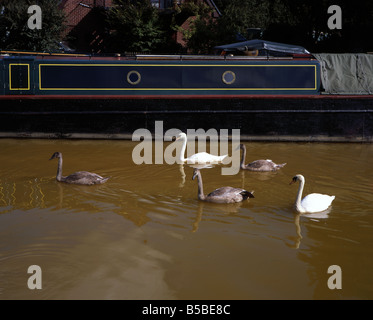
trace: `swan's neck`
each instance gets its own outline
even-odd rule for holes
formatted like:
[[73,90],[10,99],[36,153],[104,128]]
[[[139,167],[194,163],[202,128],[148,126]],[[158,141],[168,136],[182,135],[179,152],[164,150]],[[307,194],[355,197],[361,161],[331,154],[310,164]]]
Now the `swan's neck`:
[[305,212],[306,210],[302,207],[301,202],[302,195],[304,187],[305,181],[305,179],[303,178],[299,178],[300,182],[298,190],[298,193],[296,199],[295,205],[298,212]]
[[183,143],[179,157],[179,163],[183,163],[186,162],[185,156],[184,158],[187,143],[187,139],[185,139],[187,138],[183,139]]
[[62,164],[63,162],[62,157],[61,155],[58,159],[58,163],[57,174],[56,179],[57,181],[61,181],[63,180],[62,173]]
[[242,153],[241,161],[240,165],[241,169],[244,169],[245,168],[245,164],[244,164],[246,156],[246,149],[244,146],[242,149],[243,152]]
[[202,178],[200,173],[199,172],[197,176],[198,182],[198,198],[201,200],[205,200],[206,197],[205,196],[203,191],[203,187]]

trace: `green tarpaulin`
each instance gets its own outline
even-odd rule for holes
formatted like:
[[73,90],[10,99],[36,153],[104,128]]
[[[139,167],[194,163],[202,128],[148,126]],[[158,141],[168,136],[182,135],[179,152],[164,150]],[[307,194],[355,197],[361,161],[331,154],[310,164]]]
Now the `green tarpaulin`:
[[373,94],[373,54],[312,54],[317,58],[321,65],[321,81],[323,88],[325,94]]

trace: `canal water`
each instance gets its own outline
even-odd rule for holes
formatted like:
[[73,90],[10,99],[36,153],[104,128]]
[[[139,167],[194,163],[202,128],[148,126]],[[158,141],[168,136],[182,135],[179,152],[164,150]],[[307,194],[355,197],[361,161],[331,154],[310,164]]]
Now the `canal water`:
[[[192,180],[193,168],[186,165],[152,164],[136,165],[132,159],[132,151],[139,142],[103,140],[31,140],[1,139],[0,144],[0,299],[290,299],[373,299],[373,144],[267,143],[245,142],[247,149],[247,163],[257,159],[270,159],[278,163],[287,162],[286,166],[276,173],[239,172],[235,175],[222,175],[220,166],[202,170],[205,194],[221,186],[236,186],[254,190],[255,198],[244,203],[231,205],[204,203],[197,199],[197,182]],[[293,176],[299,173],[306,177],[304,194],[318,192],[336,196],[330,211],[323,215],[305,216],[296,214],[293,207],[299,184],[288,185]],[[56,182],[57,160],[48,160],[55,151],[62,152],[64,159],[63,175],[84,169],[111,178],[106,184],[94,186],[79,186]],[[32,264],[40,267],[42,288],[31,290],[28,285],[36,275],[27,271]],[[339,266],[339,271],[328,273],[329,266]],[[332,289],[333,285],[340,284],[342,289]]]

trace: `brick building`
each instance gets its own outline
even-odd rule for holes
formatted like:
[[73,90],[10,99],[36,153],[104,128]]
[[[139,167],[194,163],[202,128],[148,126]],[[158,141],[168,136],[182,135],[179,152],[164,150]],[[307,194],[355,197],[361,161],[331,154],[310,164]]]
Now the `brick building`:
[[[108,31],[105,21],[105,10],[108,10],[113,4],[113,0],[62,0],[59,6],[65,12],[66,18],[66,25],[67,27],[63,35],[66,40],[68,46],[73,48],[80,52],[85,52],[100,53],[105,52],[105,41]],[[161,10],[166,10],[171,8],[175,5],[188,0],[150,0],[153,6]],[[200,0],[203,1],[213,9],[214,17],[219,17],[220,13],[213,0]],[[175,36],[176,41],[183,46],[185,45],[182,35],[179,31]],[[186,20],[182,26],[182,28],[187,29],[193,17],[191,17]]]
[[105,24],[104,11],[112,6],[112,0],[62,0],[59,6],[65,12],[66,18],[66,29],[63,35],[68,45],[77,50],[83,52],[92,52],[99,53],[104,50],[105,43],[106,28]]

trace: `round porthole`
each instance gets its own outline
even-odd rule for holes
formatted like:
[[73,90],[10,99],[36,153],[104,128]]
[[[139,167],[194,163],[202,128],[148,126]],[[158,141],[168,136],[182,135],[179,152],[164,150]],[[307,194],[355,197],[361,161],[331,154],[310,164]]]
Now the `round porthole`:
[[141,76],[139,72],[134,70],[129,72],[128,72],[127,76],[127,80],[131,85],[135,85],[139,83],[141,80]]
[[222,80],[225,84],[229,85],[234,83],[236,79],[236,76],[234,72],[230,71],[225,71],[222,76]]

